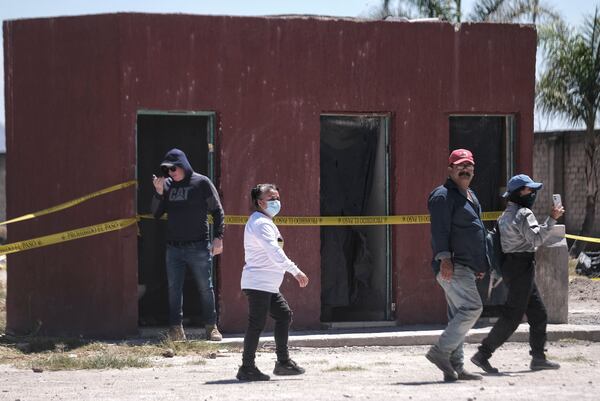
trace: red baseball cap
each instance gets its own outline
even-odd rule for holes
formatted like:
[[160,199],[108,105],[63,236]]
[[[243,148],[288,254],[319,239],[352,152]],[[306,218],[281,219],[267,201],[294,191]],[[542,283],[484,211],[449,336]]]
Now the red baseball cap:
[[449,163],[452,164],[459,164],[465,162],[469,162],[473,164],[475,164],[472,153],[468,150],[464,149],[457,149],[453,151],[452,152],[449,157]]

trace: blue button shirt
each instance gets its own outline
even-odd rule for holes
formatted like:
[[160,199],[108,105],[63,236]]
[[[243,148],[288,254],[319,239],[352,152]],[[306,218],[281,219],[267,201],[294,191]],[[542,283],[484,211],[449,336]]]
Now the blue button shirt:
[[486,272],[489,266],[486,254],[486,230],[481,219],[481,206],[473,191],[468,189],[472,201],[467,198],[467,194],[462,192],[458,186],[449,178],[444,185],[440,186],[433,190],[428,199],[428,207],[431,218],[431,242],[433,253],[432,267],[436,275],[440,269],[440,259],[451,258],[453,262],[467,266],[476,272]]

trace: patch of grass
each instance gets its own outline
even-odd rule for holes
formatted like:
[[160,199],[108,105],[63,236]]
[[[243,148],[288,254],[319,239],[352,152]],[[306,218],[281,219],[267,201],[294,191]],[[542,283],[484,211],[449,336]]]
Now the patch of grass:
[[569,277],[571,277],[578,276],[575,270],[578,260],[575,258],[569,258],[568,263],[568,271]]
[[557,360],[563,362],[582,363],[589,364],[593,361],[589,359],[583,355],[575,355],[577,356],[572,356],[559,358],[559,357],[552,358],[552,359]]
[[13,364],[24,358],[23,357],[23,354],[17,349],[13,347],[2,344],[0,344],[0,364]]
[[177,355],[183,356],[193,354],[200,354],[205,356],[223,349],[230,351],[238,352],[242,350],[239,346],[205,341],[198,341],[194,340],[179,342],[174,342],[168,339],[164,339],[159,345],[162,350],[169,348],[172,349],[175,353]]
[[360,371],[367,370],[363,368],[363,367],[355,365],[337,365],[333,367],[325,370],[327,372],[336,372],[355,371]]
[[194,359],[192,360],[187,362],[186,365],[204,365],[206,364],[206,360],[204,359]]
[[65,370],[98,369],[112,369],[141,368],[150,367],[151,365],[147,359],[129,355],[100,354],[96,355],[88,355],[80,356],[76,354],[67,354],[61,353],[59,354],[52,353],[39,355],[28,363],[31,368],[54,371]]
[[16,367],[25,369],[36,368],[43,370],[115,369],[151,367],[153,359],[162,358],[166,350],[171,350],[175,355],[182,356],[194,355],[199,357],[188,364],[201,365],[207,362],[203,360],[220,351],[240,351],[240,347],[231,345],[199,341],[174,342],[167,340],[159,342],[129,343],[125,342],[121,343],[89,342],[77,339],[52,338],[44,337],[25,337],[17,338],[6,336],[0,338],[0,364],[10,364]]
[[379,362],[375,362],[370,365],[379,366],[387,366],[391,365],[391,363],[386,361],[377,361]]
[[558,340],[559,343],[564,343],[571,344],[580,342],[582,340],[580,340],[573,338],[563,338]]

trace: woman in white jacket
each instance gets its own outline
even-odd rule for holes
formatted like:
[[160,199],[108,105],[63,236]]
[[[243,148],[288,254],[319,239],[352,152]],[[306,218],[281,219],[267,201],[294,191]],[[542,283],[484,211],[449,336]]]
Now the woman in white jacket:
[[309,279],[286,255],[283,250],[283,239],[272,218],[279,213],[281,206],[278,188],[273,184],[259,184],[251,190],[252,202],[255,210],[251,215],[245,227],[244,236],[245,262],[241,280],[241,288],[247,297],[249,308],[248,326],[244,339],[244,348],[241,366],[236,376],[238,380],[247,381],[269,380],[269,376],[261,372],[255,365],[255,356],[261,332],[264,328],[268,313],[275,320],[274,335],[276,346],[277,361],[273,373],[277,375],[297,375],[306,371],[289,358],[288,347],[288,335],[292,312],[287,302],[279,290],[285,272],[291,273],[296,279],[301,287],[306,287]]

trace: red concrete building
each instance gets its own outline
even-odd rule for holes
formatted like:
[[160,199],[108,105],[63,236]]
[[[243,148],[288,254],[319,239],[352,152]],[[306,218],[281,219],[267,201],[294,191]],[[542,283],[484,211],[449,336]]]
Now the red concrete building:
[[[9,226],[9,243],[148,212],[152,187],[150,179],[166,150],[176,146],[186,151],[195,170],[214,177],[227,215],[248,215],[250,188],[260,182],[276,182],[282,191],[282,216],[427,214],[427,194],[446,179],[447,154],[451,148],[466,147],[474,151],[477,165],[474,185],[485,210],[497,210],[506,178],[516,171],[531,172],[536,35],[534,27],[522,25],[379,21],[310,17],[244,17],[177,15],[117,14],[8,21],[4,23],[7,141],[7,217],[11,218],[45,208],[121,182],[138,179],[139,185],[96,198],[67,210]],[[8,329],[19,333],[37,329],[44,334],[119,337],[136,334],[139,325],[163,325],[165,309],[163,223],[144,219],[135,227],[9,255],[7,307]],[[429,225],[353,227],[281,226],[286,253],[311,277],[311,284],[301,291],[288,275],[282,289],[295,311],[293,328],[316,328],[329,321],[396,321],[399,325],[445,321],[445,302],[432,276]],[[246,323],[246,301],[238,286],[243,265],[243,225],[227,226],[224,253],[215,263],[220,324],[224,332],[242,332]],[[193,295],[188,295],[185,314],[194,317]]]

